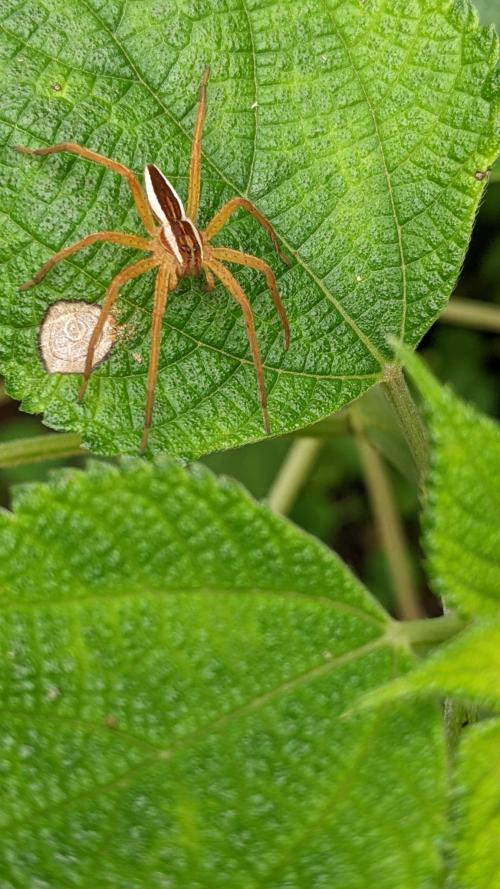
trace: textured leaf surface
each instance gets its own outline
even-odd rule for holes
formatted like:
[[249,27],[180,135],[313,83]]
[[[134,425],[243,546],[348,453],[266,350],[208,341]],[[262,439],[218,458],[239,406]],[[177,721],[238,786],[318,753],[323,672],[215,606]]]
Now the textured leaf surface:
[[19,490],[14,514],[0,517],[2,609],[1,632],[2,770],[0,815],[2,888],[36,885],[94,887],[106,887],[192,889],[199,887],[305,887],[401,889],[442,886],[438,842],[444,828],[445,796],[441,729],[434,710],[424,704],[343,716],[360,694],[406,668],[409,657],[391,643],[390,621],[343,565],[315,541],[252,501],[232,483],[217,483],[205,469],[190,474],[168,462],[154,467],[134,460],[121,471],[96,465],[89,473],[61,472],[50,484]]
[[[37,352],[37,331],[48,305],[60,299],[101,301],[108,281],[128,261],[117,248],[100,247],[67,262],[34,290],[19,295],[15,290],[54,250],[98,228],[139,230],[126,188],[113,174],[73,158],[59,156],[43,160],[14,156],[10,144],[44,145],[65,139],[82,142],[140,171],[145,161],[157,161],[184,196],[197,85],[204,62],[212,68],[205,143],[201,224],[232,194],[246,194],[270,217],[293,261],[288,270],[270,255],[269,245],[252,220],[237,218],[218,239],[268,258],[277,272],[292,328],[292,348],[283,354],[278,320],[256,274],[238,275],[252,299],[265,366],[273,431],[282,432],[308,424],[355,398],[379,377],[381,365],[391,358],[386,337],[391,333],[414,345],[443,307],[460,267],[484,183],[474,175],[490,166],[497,152],[498,91],[492,79],[497,57],[496,37],[479,25],[469,5],[439,0],[280,2],[234,0],[232,4],[162,0],[103,3],[98,0],[0,0],[4,65],[2,111],[5,271],[2,297],[1,362],[11,392],[28,411],[43,412],[49,426],[77,430],[94,450],[107,453],[134,451],[138,447],[143,418],[152,286],[151,277],[124,288],[118,319],[124,331],[110,358],[93,376],[85,405],[77,405],[78,378],[46,375]],[[164,330],[151,448],[189,456],[259,438],[263,433],[254,377],[241,318],[223,290],[207,295],[191,279],[171,298]]]
[[426,694],[434,694],[442,697],[451,696],[473,701],[498,710],[500,706],[500,624],[494,623],[475,626],[439,650],[405,676],[389,684],[386,688],[378,690],[370,696],[370,700],[379,702],[393,700],[399,697]]
[[493,720],[466,732],[459,751],[456,778],[457,788],[455,796],[455,807],[457,811],[456,837],[454,845],[455,867],[455,884],[458,889],[500,889],[500,848],[498,840],[500,832],[500,721]]
[[467,616],[498,616],[500,598],[500,431],[497,425],[454,396],[447,387],[441,387],[415,356],[407,354],[406,363],[427,402],[431,439],[430,466],[426,483],[427,495],[424,516],[425,537],[424,542],[429,571],[435,590],[448,604]]

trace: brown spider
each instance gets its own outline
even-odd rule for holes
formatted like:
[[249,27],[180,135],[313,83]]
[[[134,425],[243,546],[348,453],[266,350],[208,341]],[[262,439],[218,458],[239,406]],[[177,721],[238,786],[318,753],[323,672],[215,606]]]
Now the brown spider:
[[289,328],[286,313],[279,295],[275,275],[266,262],[252,255],[234,249],[210,246],[210,242],[238,207],[245,209],[267,230],[277,254],[288,263],[287,258],[281,253],[274,230],[269,222],[250,201],[242,197],[234,197],[222,206],[202,232],[195,225],[199,203],[201,170],[201,140],[206,108],[206,88],[210,70],[205,68],[200,85],[198,110],[193,137],[189,173],[187,211],[171,184],[155,165],[149,163],[145,168],[146,195],[133,172],[121,164],[80,145],[68,142],[37,149],[14,145],[15,150],[24,154],[41,156],[66,151],[109,168],[125,178],[130,188],[139,216],[150,238],[146,239],[119,232],[103,231],[91,234],[52,256],[29,281],[20,286],[18,290],[25,290],[40,282],[51,268],[62,259],[99,241],[106,241],[152,254],[123,269],[110,283],[98,320],[89,341],[79,399],[84,397],[92,370],[95,349],[122,285],[154,268],[158,269],[156,280],[151,331],[151,354],[148,372],[145,418],[140,450],[145,450],[151,425],[161,337],[161,327],[169,293],[175,290],[179,278],[205,273],[208,289],[214,289],[216,277],[242,309],[250,348],[256,373],[265,432],[270,432],[264,375],[251,306],[240,285],[223,263],[233,263],[259,270],[264,276],[283,327],[285,350],[289,343]]

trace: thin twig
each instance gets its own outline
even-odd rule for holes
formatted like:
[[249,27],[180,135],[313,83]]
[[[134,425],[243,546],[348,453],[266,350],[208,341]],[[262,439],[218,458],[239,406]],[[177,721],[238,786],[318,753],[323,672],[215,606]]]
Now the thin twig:
[[290,509],[300,490],[304,484],[309,474],[323,444],[323,440],[319,438],[301,438],[293,442],[270,489],[267,499],[268,504],[274,511],[286,514]]
[[24,464],[62,459],[70,456],[87,455],[87,451],[81,448],[80,436],[74,433],[65,434],[50,434],[7,442],[0,444],[0,469]]
[[459,298],[453,298],[443,311],[439,319],[441,321],[450,324],[470,328],[500,332],[500,306],[482,301]]
[[410,620],[423,617],[424,613],[413,579],[407,545],[403,528],[399,518],[391,487],[383,461],[366,436],[363,430],[361,416],[351,409],[352,422],[366,486],[379,537],[386,556],[393,587],[398,617],[403,620]]

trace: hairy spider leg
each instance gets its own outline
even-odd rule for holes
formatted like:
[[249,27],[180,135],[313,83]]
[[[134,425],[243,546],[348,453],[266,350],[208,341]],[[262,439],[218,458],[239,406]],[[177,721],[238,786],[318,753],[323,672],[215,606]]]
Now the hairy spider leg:
[[196,121],[193,135],[191,156],[189,168],[188,191],[186,214],[189,219],[195,223],[199,205],[201,179],[201,154],[202,132],[205,118],[206,108],[206,88],[210,73],[210,68],[206,66],[203,73],[199,89],[199,101]]
[[82,381],[78,396],[79,401],[83,400],[88,384],[89,378],[93,369],[94,352],[105,323],[116,300],[121,286],[127,282],[143,274],[158,265],[158,260],[151,258],[145,258],[122,270],[111,282],[107,290],[105,299],[98,320],[90,338],[86,356],[85,367]]
[[18,291],[24,291],[39,283],[56,263],[77,252],[97,242],[102,241],[110,242],[127,248],[151,252],[150,241],[145,239],[119,232],[105,231],[101,231],[87,236],[75,243],[57,252],[42,265],[32,278],[18,287]]
[[235,301],[239,304],[243,314],[246,327],[248,341],[252,355],[258,384],[259,396],[262,412],[264,427],[267,434],[271,432],[269,417],[267,407],[267,397],[262,362],[256,334],[251,306],[240,285],[228,269],[216,259],[209,259],[206,264],[219,280]]
[[12,146],[16,151],[27,155],[44,156],[55,153],[68,152],[105,167],[119,174],[127,181],[139,215],[144,227],[149,234],[156,235],[157,227],[141,186],[134,173],[125,166],[98,153],[76,143],[64,142],[47,147],[34,149],[18,145]]
[[173,265],[170,267],[165,264],[160,266],[156,279],[153,311],[151,329],[151,349],[147,382],[147,399],[145,413],[144,428],[140,446],[141,454],[146,448],[152,419],[159,360],[162,331],[162,323],[166,308],[169,292],[174,290],[177,284],[177,279]]
[[215,288],[216,284],[213,273],[204,264],[202,268],[205,275],[206,281],[206,288],[205,286],[206,291],[211,291]]
[[221,247],[217,248],[211,247],[209,255],[223,261],[236,264],[255,269],[261,272],[264,276],[282,325],[284,336],[284,350],[288,349],[290,336],[287,316],[278,291],[275,275],[269,265],[264,261],[257,257],[234,249]]
[[248,199],[238,196],[231,199],[219,209],[208,224],[203,233],[208,242],[221,230],[234,212],[239,208],[244,209],[258,221],[268,233],[277,254],[287,265],[290,265],[290,260],[281,250],[274,229],[271,224],[267,219]]

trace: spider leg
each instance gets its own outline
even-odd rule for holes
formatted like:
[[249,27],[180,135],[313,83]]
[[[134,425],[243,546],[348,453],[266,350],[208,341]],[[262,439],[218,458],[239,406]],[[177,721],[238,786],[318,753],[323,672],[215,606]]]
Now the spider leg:
[[205,275],[206,281],[206,286],[205,288],[207,292],[212,290],[216,287],[214,276],[210,270],[204,264],[203,271]]
[[267,405],[267,397],[262,362],[258,345],[251,306],[240,285],[227,268],[214,258],[207,262],[208,268],[212,271],[232,297],[241,306],[245,322],[248,340],[253,359],[257,380],[264,427],[268,435],[271,431]]
[[57,252],[48,260],[41,267],[32,278],[18,287],[18,291],[24,291],[40,282],[54,265],[66,257],[99,241],[105,241],[117,244],[132,249],[147,251],[151,250],[149,241],[145,239],[119,232],[105,231],[91,234],[75,243]]
[[143,454],[147,446],[149,431],[151,426],[156,382],[157,378],[163,319],[166,308],[169,291],[174,290],[177,283],[174,268],[161,264],[156,280],[153,312],[151,330],[151,352],[148,370],[147,387],[147,398],[143,433],[139,450]]
[[201,148],[202,132],[206,110],[206,88],[210,72],[208,65],[204,70],[199,89],[199,101],[196,121],[193,135],[191,156],[189,170],[189,177],[187,207],[186,213],[188,218],[195,222],[198,209],[200,193],[201,173]]
[[245,198],[237,196],[231,199],[219,209],[207,226],[204,232],[205,236],[208,242],[217,234],[226,223],[232,214],[239,208],[243,208],[260,223],[270,236],[273,246],[278,256],[288,265],[290,265],[290,260],[280,249],[275,231],[270,223],[266,218],[250,201]]
[[249,254],[236,250],[228,248],[212,248],[209,248],[209,255],[223,261],[237,264],[259,270],[264,276],[282,325],[284,336],[284,349],[288,349],[290,336],[287,315],[278,291],[275,275],[269,265],[261,259]]
[[17,151],[23,154],[41,156],[62,152],[68,152],[103,166],[115,172],[124,177],[128,184],[140,218],[147,232],[152,235],[156,233],[157,227],[141,186],[134,173],[125,166],[77,143],[64,142],[43,148],[34,149],[19,145],[11,146]]
[[112,281],[108,288],[105,299],[98,320],[90,338],[87,350],[84,373],[82,382],[77,399],[81,401],[85,394],[90,376],[92,372],[95,349],[101,335],[104,325],[117,298],[119,290],[125,283],[137,277],[158,265],[158,260],[150,258],[145,258],[122,270]]

